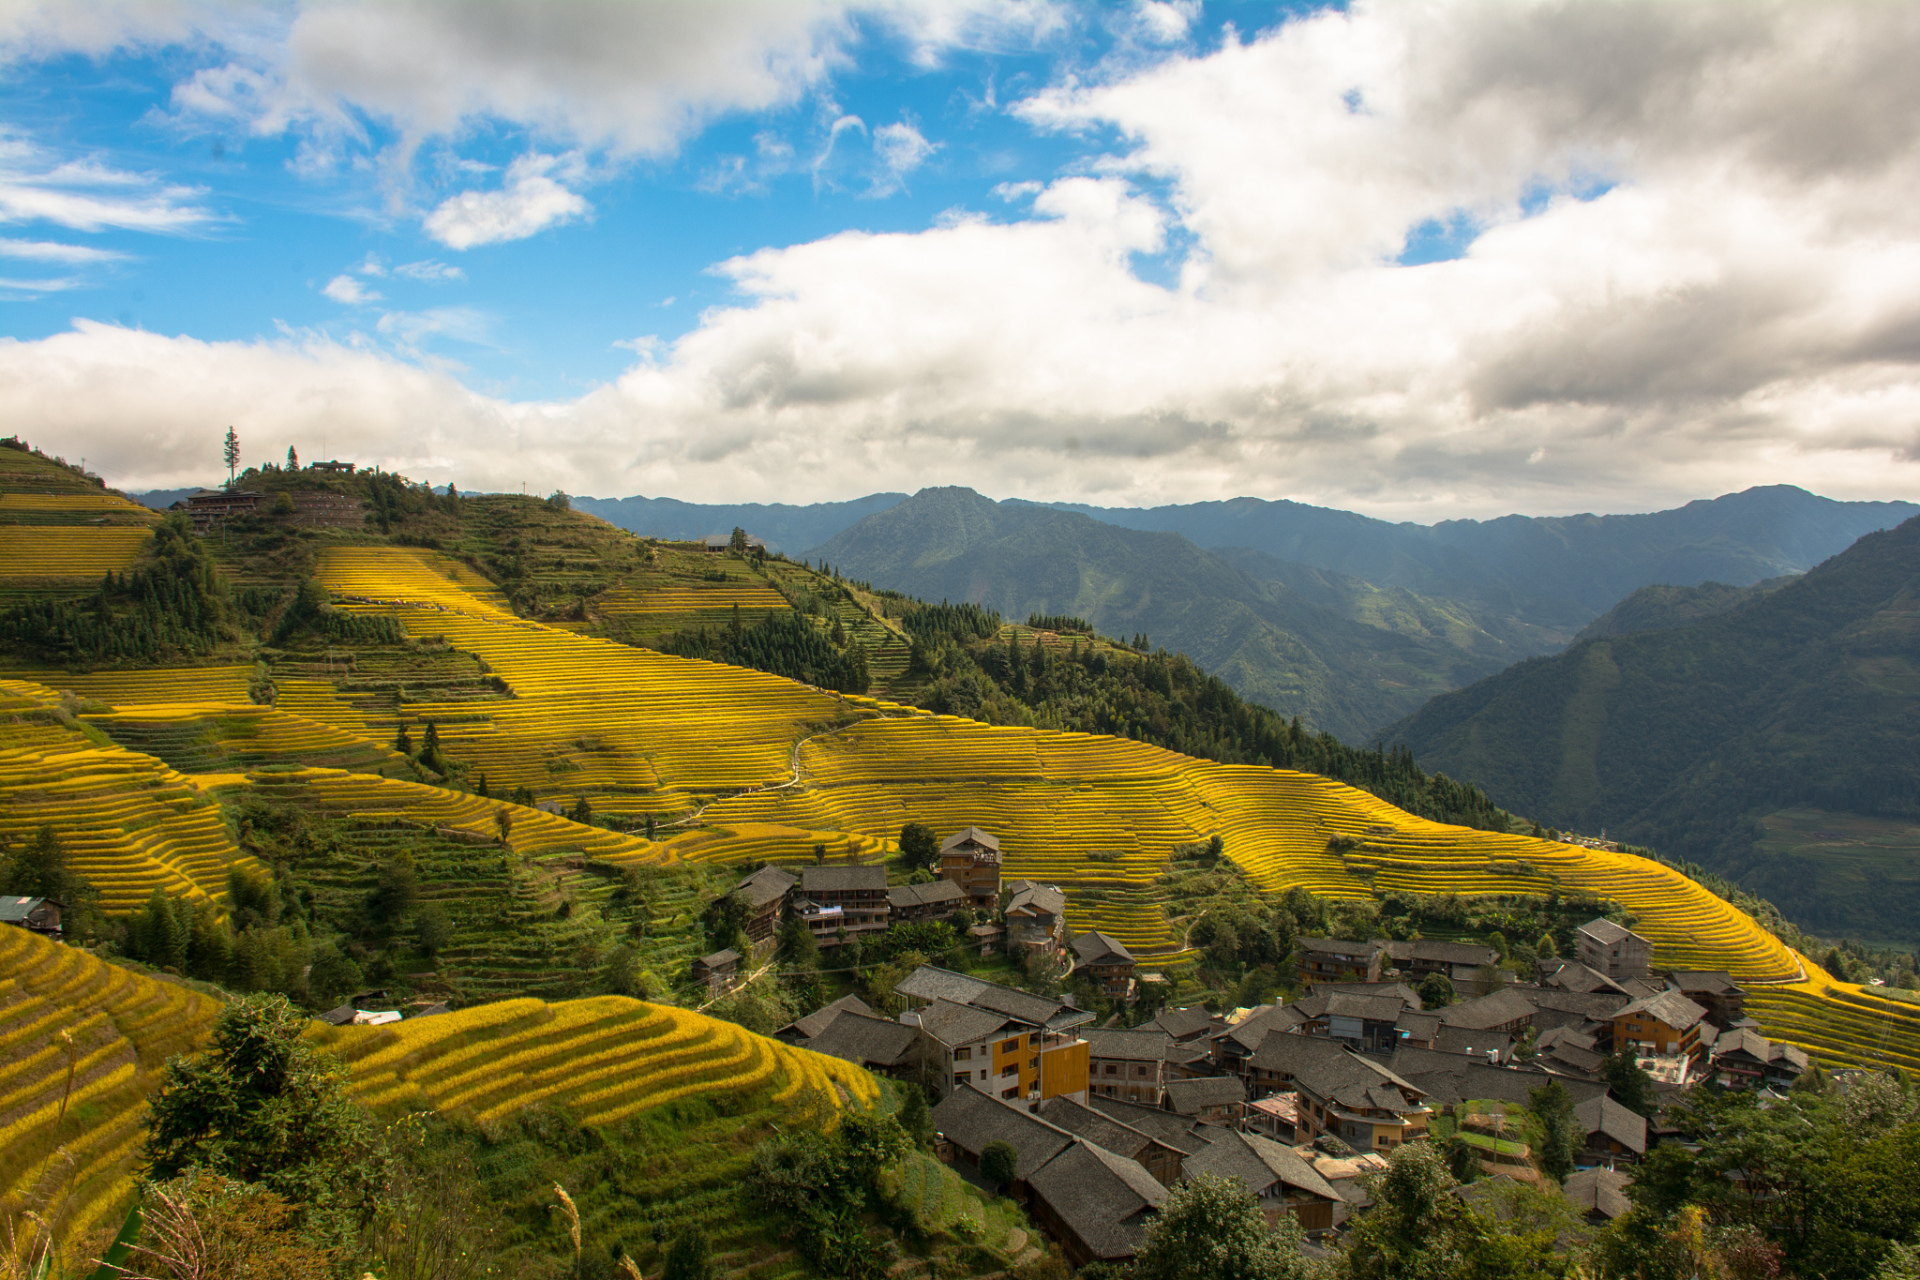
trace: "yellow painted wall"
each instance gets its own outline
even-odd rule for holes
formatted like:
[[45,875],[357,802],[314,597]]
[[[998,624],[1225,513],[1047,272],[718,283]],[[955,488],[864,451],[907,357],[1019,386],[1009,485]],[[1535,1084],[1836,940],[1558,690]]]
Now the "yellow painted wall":
[[1043,1050],[1041,1054],[1040,1089],[1042,1099],[1079,1092],[1087,1089],[1089,1084],[1089,1045],[1083,1040]]

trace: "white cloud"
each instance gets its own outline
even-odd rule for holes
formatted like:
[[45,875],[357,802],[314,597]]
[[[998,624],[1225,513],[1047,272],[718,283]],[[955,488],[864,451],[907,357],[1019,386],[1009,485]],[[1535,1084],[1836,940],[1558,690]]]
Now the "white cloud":
[[23,140],[16,134],[0,129],[0,223],[42,221],[89,232],[110,228],[174,234],[196,231],[217,219],[201,202],[205,189],[165,183],[153,176],[114,169],[90,158],[61,161],[46,149]]
[[125,260],[129,255],[120,252],[55,242],[20,240],[0,237],[0,257],[87,265],[100,264]]
[[424,221],[424,229],[435,239],[455,250],[529,237],[549,227],[577,219],[592,211],[588,201],[548,176],[561,158],[534,154],[519,158],[508,169],[505,186],[496,191],[469,191],[443,201]]
[[70,290],[84,285],[85,281],[77,277],[58,277],[34,279],[0,278],[0,290],[17,299],[22,296],[37,296],[44,293]]
[[351,274],[339,274],[320,290],[324,296],[346,305],[361,305],[380,300],[381,295],[367,288]]
[[941,145],[927,140],[913,124],[903,121],[882,126],[873,131],[873,149],[883,169],[875,178],[869,194],[880,197],[902,189],[906,176],[922,165]]
[[391,270],[394,275],[422,282],[440,283],[464,280],[466,275],[460,268],[433,260],[425,260],[398,265]]
[[[842,235],[743,255],[717,268],[738,293],[670,345],[650,345],[617,382],[563,403],[511,403],[470,393],[443,372],[322,340],[209,344],[88,324],[37,342],[0,342],[0,400],[26,433],[67,439],[66,453],[122,460],[128,482],[202,481],[218,464],[209,421],[308,447],[325,423],[364,461],[475,487],[801,500],[959,481],[998,495],[1122,502],[1284,495],[1400,516],[1638,509],[1783,479],[1841,497],[1914,496],[1920,483],[1920,141],[1907,124],[1920,116],[1920,10],[1896,6],[1526,6],[1366,4],[1029,97],[1022,117],[1118,151],[1084,155],[1076,171],[992,220],[963,210],[918,233]],[[540,219],[511,208],[522,177],[542,177],[573,201],[582,179],[534,157],[483,205],[447,215],[475,245]],[[1458,260],[1397,266],[1410,234],[1428,219],[1463,223],[1475,238]],[[517,89],[493,86],[447,109],[465,120]],[[387,322],[386,338],[442,332],[409,319]]]

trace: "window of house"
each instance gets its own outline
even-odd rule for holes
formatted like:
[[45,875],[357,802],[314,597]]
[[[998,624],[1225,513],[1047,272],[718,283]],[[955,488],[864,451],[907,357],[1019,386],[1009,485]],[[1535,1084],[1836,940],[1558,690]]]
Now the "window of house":
[[1003,1100],[1016,1100],[1019,1095],[1019,1090],[1017,1086],[1002,1091],[1001,1096]]
[[1119,1074],[1119,1069],[1117,1065],[1109,1063],[1104,1065],[1104,1074],[1108,1076],[1113,1076]]
[[1000,1052],[1004,1054],[1012,1054],[1017,1053],[1020,1047],[1020,1043],[1017,1038],[1000,1044]]
[[1028,1044],[1030,1048],[1041,1048],[1042,1038],[1039,1033],[1034,1033],[1029,1035],[1028,1040]]
[[1038,1069],[1040,1059],[1036,1056],[1029,1059],[1028,1062],[1028,1067],[1031,1069]]
[[954,1084],[957,1085],[968,1083],[969,1079],[969,1073],[963,1072],[954,1074]]
[[971,1059],[972,1052],[971,1047],[961,1047],[956,1050],[954,1055],[956,1060],[961,1061],[967,1061]]

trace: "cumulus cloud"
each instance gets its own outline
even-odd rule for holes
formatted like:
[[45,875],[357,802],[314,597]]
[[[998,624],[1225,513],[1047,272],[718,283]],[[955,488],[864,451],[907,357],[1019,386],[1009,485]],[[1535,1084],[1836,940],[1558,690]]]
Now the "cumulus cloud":
[[[514,404],[474,394],[442,372],[371,351],[292,335],[274,343],[203,344],[88,324],[39,342],[0,343],[0,395],[22,428],[74,440],[66,451],[96,458],[157,458],[140,482],[202,480],[218,464],[207,421],[300,444],[329,422],[367,461],[464,486],[694,497],[817,499],[928,483],[971,483],[989,493],[1116,502],[1289,496],[1417,519],[1519,510],[1630,510],[1786,479],[1842,498],[1920,493],[1920,11],[1897,6],[1356,4],[1219,46],[1104,70],[1032,95],[1018,109],[1033,126],[1086,140],[1073,176],[1011,185],[992,216],[962,210],[917,233],[846,234],[745,254],[715,268],[736,291],[671,345],[651,344],[615,382],[572,401]],[[454,198],[433,234],[453,248],[587,213],[576,181],[531,155],[497,189]],[[559,91],[514,80],[445,101],[454,105],[408,107],[423,122]],[[1401,265],[1411,237],[1435,221],[1460,230],[1459,253],[1417,266]],[[554,215],[518,211],[514,193],[581,202]],[[599,126],[618,145],[645,151],[647,133]],[[570,132],[598,117],[581,107],[562,121]],[[430,67],[418,99],[430,106],[438,73]]]
[[560,162],[560,158],[535,154],[522,157],[509,167],[503,187],[494,191],[468,191],[444,200],[424,221],[424,228],[431,237],[458,251],[481,245],[526,238],[554,225],[568,222],[590,213],[591,205],[583,198],[548,175]]

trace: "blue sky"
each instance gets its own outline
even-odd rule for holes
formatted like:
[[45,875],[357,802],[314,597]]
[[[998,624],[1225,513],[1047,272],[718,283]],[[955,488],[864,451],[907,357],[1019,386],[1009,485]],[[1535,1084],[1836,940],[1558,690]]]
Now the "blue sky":
[[[672,343],[733,291],[710,267],[738,255],[853,230],[915,232],[957,209],[1003,218],[1016,212],[995,188],[1083,172],[1100,139],[1039,131],[1005,112],[1007,104],[1075,74],[1098,74],[1104,60],[1218,45],[1228,25],[1253,31],[1275,25],[1288,9],[1246,2],[1194,10],[1183,34],[1128,51],[1139,29],[1126,10],[1069,12],[1035,37],[917,55],[909,36],[880,19],[853,14],[845,64],[773,109],[724,111],[666,156],[626,156],[588,148],[577,185],[590,209],[523,237],[452,248],[423,225],[422,214],[462,190],[502,185],[515,159],[557,151],[536,127],[492,119],[426,143],[402,179],[384,162],[405,140],[396,122],[363,112],[343,162],[317,174],[301,163],[311,137],[298,129],[260,135],[239,122],[179,109],[174,86],[230,58],[222,46],[120,49],[100,58],[76,52],[30,64],[0,85],[0,113],[15,134],[65,162],[77,158],[188,190],[177,202],[205,215],[174,233],[39,225],[65,242],[120,256],[114,261],[46,267],[20,258],[5,264],[4,333],[31,340],[67,330],[75,316],[218,341],[273,337],[285,327],[377,342],[409,358],[449,362],[473,388],[516,399],[567,399],[613,379],[633,362],[636,339]],[[889,163],[885,129],[904,125],[925,141]],[[1140,271],[1167,276],[1166,254],[1143,256]],[[325,293],[343,275],[356,283]]]
[[133,487],[196,483],[217,469],[218,439],[232,423],[253,458],[326,450],[438,482],[718,500],[817,500],[955,482],[1003,496],[1129,504],[1252,496],[1299,499],[1400,518],[1648,509],[1757,484],[1790,482],[1842,497],[1912,497],[1920,488],[1920,361],[1911,314],[1920,278],[1920,132],[1887,124],[1920,117],[1920,23],[1898,6],[1574,6],[1494,0],[1320,8],[1188,0],[1083,5],[1057,0],[770,0],[556,5],[535,0],[293,0],[271,5],[21,2],[0,16],[0,378],[14,428]]

